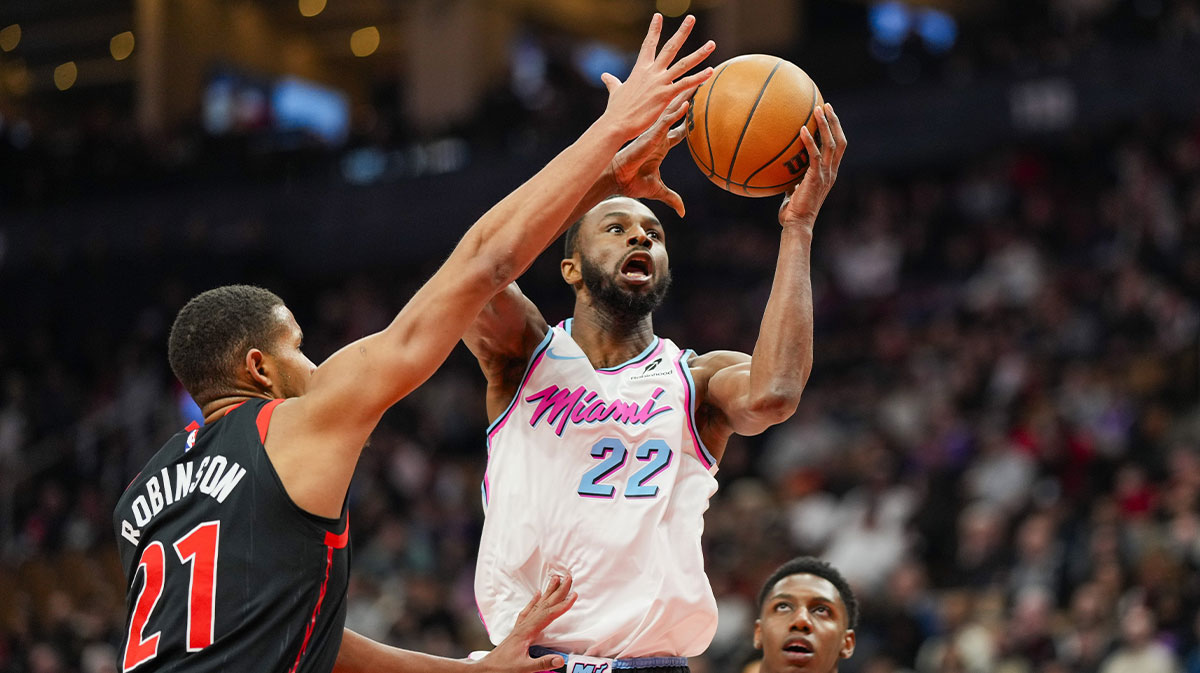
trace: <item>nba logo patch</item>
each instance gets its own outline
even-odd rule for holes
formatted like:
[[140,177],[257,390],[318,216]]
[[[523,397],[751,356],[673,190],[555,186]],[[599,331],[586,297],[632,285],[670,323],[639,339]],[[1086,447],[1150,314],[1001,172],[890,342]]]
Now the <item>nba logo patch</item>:
[[185,442],[185,452],[189,451],[195,444],[198,430],[192,430],[189,434]]

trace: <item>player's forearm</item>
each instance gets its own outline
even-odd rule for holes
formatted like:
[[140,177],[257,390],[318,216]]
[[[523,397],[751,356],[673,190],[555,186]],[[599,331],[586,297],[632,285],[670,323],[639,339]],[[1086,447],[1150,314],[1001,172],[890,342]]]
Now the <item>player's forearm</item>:
[[752,400],[751,407],[784,420],[794,412],[811,371],[813,359],[813,304],[810,268],[812,233],[811,228],[790,226],[782,230],[779,254],[771,291],[753,353],[750,375],[749,393]]
[[592,208],[608,197],[620,193],[621,189],[611,170],[611,159],[610,164],[606,167],[579,201],[560,227],[559,234],[564,233],[569,226],[581,218]]
[[333,673],[465,673],[471,669],[472,664],[464,660],[449,659],[405,650],[385,645],[362,636],[346,628]]

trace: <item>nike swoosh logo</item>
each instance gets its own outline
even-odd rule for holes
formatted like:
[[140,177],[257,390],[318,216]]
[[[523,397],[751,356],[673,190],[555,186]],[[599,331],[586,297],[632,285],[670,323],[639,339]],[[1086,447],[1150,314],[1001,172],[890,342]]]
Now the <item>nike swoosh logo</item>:
[[549,348],[546,353],[547,357],[557,360],[567,360],[582,359],[586,357],[582,355],[576,356],[564,356],[555,354],[553,348]]

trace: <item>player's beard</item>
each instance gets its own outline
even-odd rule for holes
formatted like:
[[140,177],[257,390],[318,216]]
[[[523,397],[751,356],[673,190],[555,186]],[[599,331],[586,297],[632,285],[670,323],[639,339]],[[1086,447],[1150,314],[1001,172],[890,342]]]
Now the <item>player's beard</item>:
[[581,273],[583,282],[593,300],[614,318],[623,321],[637,320],[653,312],[661,303],[671,283],[671,276],[669,270],[659,275],[657,271],[654,282],[642,291],[633,291],[619,286],[613,277],[584,256],[581,260]]

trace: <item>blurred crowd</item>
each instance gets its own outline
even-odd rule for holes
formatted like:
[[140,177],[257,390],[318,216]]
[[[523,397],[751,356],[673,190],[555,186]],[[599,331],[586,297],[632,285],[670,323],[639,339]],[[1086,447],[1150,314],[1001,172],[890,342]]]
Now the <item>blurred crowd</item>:
[[[712,648],[692,663],[696,673],[736,673],[756,657],[750,645],[757,591],[775,566],[798,554],[817,554],[842,569],[864,606],[856,655],[840,668],[845,673],[1200,673],[1200,116],[1176,121],[1147,112],[1135,122],[1005,148],[941,164],[844,174],[821,214],[814,246],[816,330],[814,371],[795,417],[757,437],[731,439],[706,520],[704,548],[721,620]],[[383,327],[442,257],[406,267],[368,267],[348,275],[274,264],[274,242],[251,235],[168,255],[147,239],[141,256],[118,255],[100,243],[76,258],[45,259],[45,273],[21,278],[4,263],[4,222],[0,225],[0,672],[113,672],[126,614],[110,513],[121,490],[162,442],[196,413],[165,365],[166,333],[175,312],[191,295],[222,282],[257,282],[285,298],[306,332],[306,352],[317,362],[348,341]],[[472,595],[474,556],[482,521],[479,488],[484,462],[484,381],[470,355],[460,347],[430,382],[389,412],[364,453],[351,489],[354,559],[348,626],[403,647],[453,656],[488,647]],[[737,200],[700,181],[683,194],[690,214],[683,224],[658,209],[668,227],[676,283],[656,319],[656,331],[688,348],[753,350],[777,242],[774,199]],[[10,119],[0,124],[0,199],[18,208],[198,177],[197,156],[252,174],[258,165],[244,147],[197,147],[194,136],[157,144],[154,155],[138,154],[149,144],[101,105],[87,124],[40,136]],[[983,50],[1015,68],[1037,43],[1041,64],[1104,39],[1194,39],[1200,32],[1198,3],[1184,0],[1064,0],[1051,3],[1010,3],[1016,26],[1047,26],[1047,32],[1012,30]],[[569,315],[571,302],[550,252],[521,283],[552,322]],[[516,120],[577,116],[553,105],[533,114],[511,99],[490,103]],[[243,226],[257,231],[272,213],[254,212]],[[1047,15],[1015,16],[1033,5],[1049,7]],[[198,218],[214,206],[192,195]],[[209,186],[232,177],[204,173]]]

